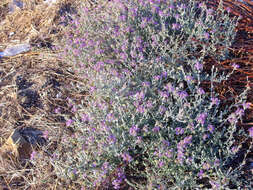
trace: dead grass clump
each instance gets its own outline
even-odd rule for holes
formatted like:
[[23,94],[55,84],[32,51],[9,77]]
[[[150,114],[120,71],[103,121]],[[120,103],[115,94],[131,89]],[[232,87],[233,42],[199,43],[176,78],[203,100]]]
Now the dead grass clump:
[[[57,0],[56,3],[50,4],[46,3],[42,0],[26,0],[22,2],[24,2],[24,6],[22,9],[16,8],[14,12],[5,14],[5,18],[0,24],[0,43],[5,44],[11,41],[25,42],[24,41],[30,42],[29,41],[35,38],[47,38],[49,37],[53,39],[58,35],[60,30],[58,25],[59,23],[59,11],[63,5],[69,3],[74,7],[76,0],[62,0],[64,1]],[[10,1],[6,0],[6,3],[1,7],[6,7]],[[54,32],[57,27],[58,29],[58,33]],[[8,10],[7,7],[5,12]]]

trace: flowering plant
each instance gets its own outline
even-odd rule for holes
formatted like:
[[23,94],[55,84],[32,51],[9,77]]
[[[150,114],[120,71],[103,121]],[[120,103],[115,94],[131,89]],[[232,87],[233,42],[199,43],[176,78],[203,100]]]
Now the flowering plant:
[[[138,189],[211,188],[228,188],[232,185],[243,186],[247,185],[245,181],[240,180],[240,166],[233,170],[229,169],[231,162],[236,155],[235,140],[233,136],[237,132],[237,122],[249,105],[245,102],[247,89],[239,96],[236,102],[221,110],[219,96],[214,89],[213,84],[228,79],[231,74],[220,73],[213,67],[209,74],[204,71],[205,57],[212,56],[219,61],[228,57],[228,49],[234,39],[237,19],[230,19],[221,6],[215,11],[206,8],[204,3],[200,4],[193,0],[187,1],[180,0],[176,2],[160,0],[119,0],[110,2],[106,10],[102,7],[91,12],[85,9],[80,13],[81,17],[73,22],[73,33],[68,35],[64,58],[71,62],[78,73],[85,80],[85,85],[77,87],[90,93],[78,107],[73,118],[66,125],[73,125],[76,130],[75,136],[66,137],[62,145],[67,151],[63,157],[59,157],[55,165],[58,170],[58,175],[74,180],[84,186],[89,188],[97,186],[119,189],[127,184]],[[209,80],[211,84],[210,91],[206,92],[201,86],[201,82]],[[242,131],[238,133],[247,136]],[[218,48],[221,44],[222,49]]]

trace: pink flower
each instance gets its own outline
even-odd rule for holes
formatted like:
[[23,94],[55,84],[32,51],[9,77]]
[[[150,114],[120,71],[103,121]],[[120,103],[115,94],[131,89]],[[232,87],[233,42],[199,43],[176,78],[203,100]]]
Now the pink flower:
[[66,121],[66,126],[70,126],[73,122],[73,121],[74,120],[70,119]]

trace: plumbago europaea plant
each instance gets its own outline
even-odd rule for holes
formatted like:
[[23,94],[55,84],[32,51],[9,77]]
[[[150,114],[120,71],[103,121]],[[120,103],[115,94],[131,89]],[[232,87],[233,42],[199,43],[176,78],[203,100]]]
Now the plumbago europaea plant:
[[[205,56],[211,56],[219,61],[228,57],[228,49],[235,36],[235,28],[238,20],[229,18],[221,6],[216,11],[208,9],[204,3],[199,3],[193,0],[188,1],[138,0],[117,0],[109,3],[107,8],[100,7],[91,12],[84,8],[80,13],[80,17],[73,21],[72,30],[66,37],[64,59],[73,64],[73,67],[85,82],[85,86],[75,87],[89,92],[89,96],[78,106],[75,117],[69,118],[66,124],[74,127],[76,131],[75,136],[67,137],[63,140],[61,145],[66,151],[63,156],[58,156],[53,163],[59,176],[72,180],[86,188],[104,187],[103,189],[119,189],[126,184],[136,189],[191,189],[202,188],[225,189],[233,185],[237,187],[248,187],[248,182],[242,179],[240,173],[241,165],[232,170],[229,166],[240,147],[235,145],[234,133],[249,137],[243,130],[237,131],[237,123],[249,106],[245,101],[248,88],[228,107],[221,109],[218,95],[214,90],[213,83],[229,79],[230,73],[221,73],[213,67],[209,74],[203,70]],[[211,85],[209,92],[205,92],[200,85],[202,81],[210,81]]]

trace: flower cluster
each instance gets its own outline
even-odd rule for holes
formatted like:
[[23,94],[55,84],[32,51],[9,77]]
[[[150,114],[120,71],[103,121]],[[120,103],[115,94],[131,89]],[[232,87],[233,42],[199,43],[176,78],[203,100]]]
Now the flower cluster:
[[[67,35],[63,58],[73,63],[73,67],[87,85],[78,87],[82,91],[90,92],[79,106],[80,110],[73,109],[74,117],[67,120],[66,126],[75,125],[78,134],[70,141],[61,142],[70,150],[56,165],[60,172],[73,168],[78,170],[77,174],[89,176],[78,181],[89,188],[102,184],[106,175],[115,170],[121,164],[122,168],[109,184],[115,189],[119,189],[124,182],[139,189],[155,188],[159,186],[163,188],[198,189],[204,186],[197,181],[204,175],[208,175],[209,163],[216,163],[217,170],[213,170],[212,179],[228,178],[232,179],[225,166],[227,160],[232,159],[234,155],[231,151],[234,142],[233,135],[236,130],[235,125],[244,112],[238,102],[247,107],[243,96],[226,110],[220,110],[220,101],[212,85],[210,89],[212,93],[206,92],[200,85],[202,81],[210,80],[211,82],[225,80],[224,76],[217,76],[217,72],[205,73],[204,69],[205,63],[204,58],[210,54],[218,60],[224,59],[235,35],[236,19],[230,19],[221,7],[215,11],[208,9],[204,3],[199,4],[193,0],[166,1],[162,0],[119,0],[109,2],[106,8],[100,7],[92,11],[82,10],[78,22],[72,22],[73,32]],[[224,47],[222,51],[215,51],[220,44]],[[214,181],[210,182],[215,187],[221,185]],[[226,181],[222,186],[227,188],[230,181]],[[103,166],[107,163],[107,171]],[[135,180],[128,176],[136,176]],[[231,113],[237,106],[236,112]],[[122,171],[127,171],[127,175]]]

